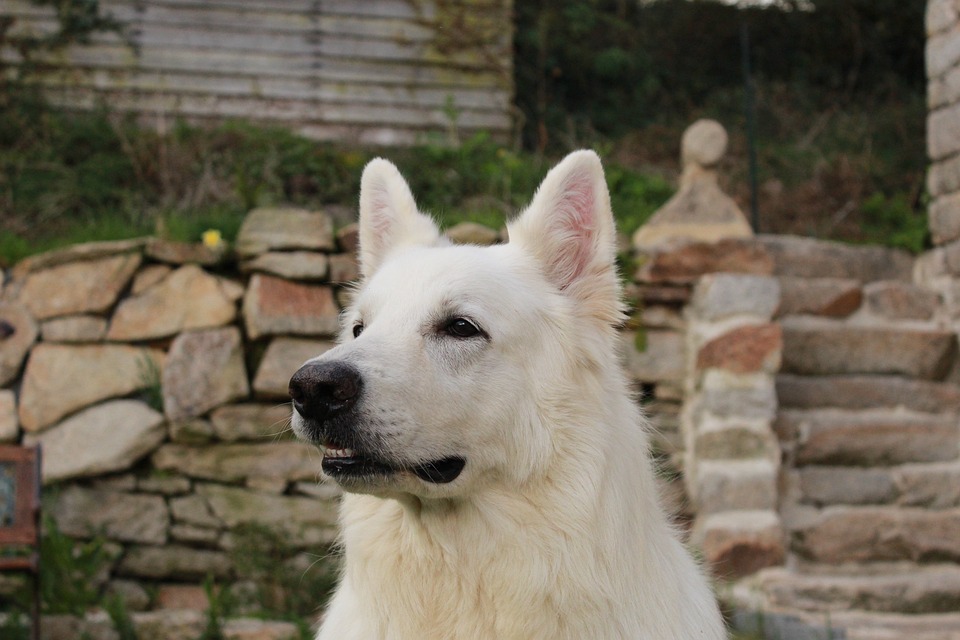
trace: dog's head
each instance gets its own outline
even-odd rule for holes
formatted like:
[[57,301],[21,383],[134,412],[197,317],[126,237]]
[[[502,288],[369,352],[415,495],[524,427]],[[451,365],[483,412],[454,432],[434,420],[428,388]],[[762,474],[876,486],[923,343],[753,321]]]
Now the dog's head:
[[510,243],[490,247],[452,246],[443,240],[432,220],[419,212],[406,182],[392,163],[373,159],[362,175],[360,201],[360,257],[362,284],[344,318],[339,346],[304,364],[290,380],[294,430],[301,437],[323,447],[323,471],[347,490],[385,495],[412,494],[423,498],[459,496],[486,484],[521,483],[550,466],[561,447],[556,423],[576,424],[577,405],[584,394],[595,394],[596,372],[613,359],[614,325],[622,319],[615,265],[615,230],[600,160],[593,152],[581,151],[568,156],[548,174],[527,210],[509,225]]

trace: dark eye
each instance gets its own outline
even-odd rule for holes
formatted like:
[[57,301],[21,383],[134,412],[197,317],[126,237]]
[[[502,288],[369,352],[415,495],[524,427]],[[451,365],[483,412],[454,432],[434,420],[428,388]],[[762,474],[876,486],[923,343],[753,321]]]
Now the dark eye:
[[353,326],[352,333],[354,338],[357,338],[362,333],[364,329],[364,325],[362,323],[358,323]]
[[448,334],[458,338],[470,338],[479,334],[480,330],[473,324],[469,321],[463,318],[456,318],[448,322],[444,329]]

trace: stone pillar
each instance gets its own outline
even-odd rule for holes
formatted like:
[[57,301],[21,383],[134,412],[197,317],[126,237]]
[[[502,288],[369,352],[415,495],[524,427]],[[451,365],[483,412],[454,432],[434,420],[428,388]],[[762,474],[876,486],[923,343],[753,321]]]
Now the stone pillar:
[[915,275],[917,281],[943,294],[947,309],[955,328],[960,326],[960,208],[960,3],[956,0],[930,0],[927,6],[926,19],[927,42],[926,51],[926,68],[928,80],[928,106],[927,146],[931,164],[928,174],[927,185],[931,198],[928,214],[930,230],[935,249],[918,259]]
[[771,321],[780,303],[780,287],[776,277],[721,273],[703,276],[696,285],[688,310],[686,400],[683,408],[681,424],[686,444],[685,479],[696,513],[692,541],[703,551],[705,559],[719,577],[737,578],[783,562],[785,554],[784,535],[778,511],[779,444],[772,427],[778,409],[774,377],[780,366],[782,347],[781,327]]

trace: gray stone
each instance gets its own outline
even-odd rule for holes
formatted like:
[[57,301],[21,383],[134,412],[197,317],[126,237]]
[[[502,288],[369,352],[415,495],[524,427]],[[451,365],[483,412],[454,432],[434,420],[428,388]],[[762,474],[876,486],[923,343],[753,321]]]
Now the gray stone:
[[197,487],[197,492],[208,500],[214,512],[231,528],[252,524],[262,526],[282,536],[286,544],[297,547],[308,547],[331,542],[334,536],[337,513],[336,505],[305,497],[269,495],[253,491],[217,484],[202,484]]
[[149,493],[154,493],[171,496],[172,495],[182,495],[190,492],[192,485],[189,479],[183,477],[160,474],[152,475],[138,478],[136,482],[137,489],[142,492]]
[[932,78],[940,76],[960,62],[960,39],[952,32],[931,35],[927,40],[926,51],[926,61],[927,77]]
[[809,559],[827,563],[890,561],[906,560],[919,561],[960,560],[960,510],[955,509],[939,511],[894,507],[844,507],[828,507],[816,519],[793,532],[793,547],[796,552]]
[[[954,193],[942,196],[933,200],[928,209],[928,221],[934,245],[942,245],[960,238],[960,193]],[[957,134],[960,135],[959,128]]]
[[935,110],[950,104],[957,102],[960,97],[960,67],[954,67],[944,75],[938,78],[928,79],[928,106],[929,110]]
[[943,509],[960,506],[960,465],[956,461],[942,464],[929,464],[905,465],[894,470],[893,474],[900,497],[898,503],[907,506],[923,507],[931,509]]
[[172,540],[189,544],[190,545],[215,546],[219,539],[221,534],[219,530],[184,524],[177,524],[170,527],[170,536]]
[[280,405],[272,404],[247,404],[229,405],[218,408],[210,416],[214,432],[220,440],[228,442],[247,440],[267,440],[288,439],[293,436],[290,428],[291,406],[285,403]]
[[[960,104],[955,104],[929,112],[927,120],[927,150],[929,158],[935,162],[946,158],[960,150]],[[951,38],[954,45],[960,48],[960,38]],[[939,244],[934,233],[934,243]],[[940,36],[945,39],[948,36]]]
[[140,264],[142,258],[139,253],[130,253],[103,258],[67,263],[27,274],[17,297],[37,320],[75,314],[104,312],[112,307]]
[[276,338],[269,345],[262,359],[253,382],[253,388],[257,397],[272,398],[283,400],[289,400],[288,387],[290,378],[306,361],[319,356],[334,346],[332,342],[286,338]]
[[163,374],[163,400],[165,413],[173,421],[199,416],[218,406],[249,395],[249,391],[240,332],[235,326],[227,328],[185,332],[175,338],[170,348]]
[[[960,191],[960,156],[954,156],[931,164],[927,177],[927,186],[932,197],[936,199],[948,193]],[[960,84],[960,68],[955,72],[958,76],[958,84]]]
[[329,251],[334,249],[333,225],[329,216],[322,212],[310,212],[302,209],[282,208],[259,208],[250,212],[244,220],[236,239],[236,250],[243,258],[274,250],[297,249]]
[[236,316],[236,305],[219,279],[205,272],[197,265],[186,265],[176,270],[157,284],[147,289],[139,295],[128,298],[121,302],[114,314],[107,337],[111,340],[146,340],[170,336],[185,330],[220,326],[232,322]]
[[860,307],[863,295],[859,280],[838,278],[814,278],[780,277],[782,296],[778,316],[805,314],[834,317],[847,317]]
[[934,329],[919,329],[904,327],[853,326],[810,318],[791,317],[783,320],[783,372],[810,375],[859,374],[893,374],[925,379],[940,379],[946,375],[956,357],[956,337],[951,331]]
[[706,167],[711,167],[719,163],[726,152],[728,141],[728,136],[724,127],[718,121],[707,119],[700,119],[693,123],[684,131],[681,141],[681,158],[684,165],[692,163]]
[[291,252],[271,252],[258,255],[254,259],[243,262],[240,266],[242,272],[257,272],[266,273],[293,280],[318,281],[326,279],[328,272],[328,258],[326,254],[306,251],[295,251]]
[[769,376],[752,376],[742,380],[728,373],[714,370],[706,377],[699,397],[700,409],[720,418],[736,417],[769,422],[774,418],[777,407],[777,399],[773,383]]
[[100,342],[105,338],[107,331],[107,320],[103,317],[88,315],[78,315],[56,318],[44,321],[41,326],[42,339],[47,342],[78,343]]
[[775,510],[777,503],[776,468],[769,460],[715,460],[697,462],[692,496],[698,508],[698,514],[707,515],[726,511],[749,510]]
[[[636,333],[624,331],[620,335],[620,347],[627,371],[633,380],[643,382],[682,381],[685,375],[686,359],[686,349],[684,336],[676,331],[649,331],[643,334],[643,339],[639,341]],[[642,351],[637,347],[642,346]]]
[[0,386],[6,385],[16,379],[23,365],[26,356],[36,340],[38,335],[38,328],[36,322],[24,307],[14,303],[0,302]]
[[339,311],[330,286],[298,284],[270,276],[255,274],[251,279],[243,304],[243,312],[247,335],[253,340],[269,335],[334,336],[339,330]]
[[784,570],[765,572],[756,579],[767,598],[768,605],[775,607],[788,607],[821,612],[843,612],[847,610],[918,613],[952,612],[960,608],[960,569],[950,565],[941,564],[927,567],[915,567],[908,571],[891,569],[866,571],[846,571],[828,570],[806,575]]
[[201,638],[207,625],[207,617],[205,613],[197,610],[183,609],[185,610],[170,610],[150,611],[134,613],[132,616],[137,640],[172,640]]
[[164,499],[159,496],[138,495],[112,491],[87,489],[77,486],[69,486],[60,491],[53,493],[49,510],[63,534],[80,538],[90,538],[101,534],[117,541],[161,545],[167,543],[167,532],[170,522],[170,516]]
[[805,502],[820,505],[835,505],[840,504],[861,505],[892,503],[897,498],[898,490],[890,472],[880,468],[864,468],[809,466],[799,470],[800,487]]
[[818,409],[803,411],[783,411],[778,418],[781,423],[791,423],[790,431],[797,434],[796,461],[801,464],[853,465],[863,466],[896,464],[908,462],[931,462],[955,459],[960,448],[960,433],[955,415],[925,414],[884,410],[847,411],[834,409]]
[[226,444],[203,447],[193,447],[175,444],[165,444],[153,456],[153,465],[159,469],[177,472],[190,477],[229,482],[238,482],[249,477],[279,478],[291,481],[315,479],[319,472],[319,459],[316,448],[305,443],[292,441],[266,444]]
[[226,243],[222,242],[215,246],[209,246],[203,243],[176,242],[157,238],[153,238],[146,245],[146,255],[159,262],[180,265],[191,263],[206,266],[214,266],[222,262],[226,255],[227,249]]
[[173,268],[167,265],[153,264],[142,267],[135,275],[131,287],[130,294],[135,296],[140,294],[161,281],[173,272]]
[[[769,276],[773,271],[773,259],[761,243],[754,238],[728,238],[713,242],[693,241],[682,239],[673,239],[666,243],[641,250],[637,260],[638,268],[634,276],[636,282],[675,285],[693,283],[706,273],[744,273]],[[671,287],[645,287],[640,290],[644,301],[674,302],[684,302],[688,294],[686,290]]]
[[13,442],[17,440],[19,435],[19,425],[17,415],[15,393],[11,390],[0,390],[0,443],[5,442]]
[[225,621],[223,631],[225,640],[297,640],[302,637],[300,630],[293,622],[271,621],[252,618],[236,618]]
[[865,308],[873,314],[891,320],[928,320],[932,318],[938,307],[940,301],[939,296],[927,289],[911,284],[895,281],[882,281],[871,283],[864,287]]
[[183,523],[204,528],[220,529],[225,524],[213,514],[206,499],[196,494],[191,494],[181,497],[175,497],[170,500],[170,509],[176,523]]
[[929,0],[926,6],[925,21],[925,28],[928,36],[932,36],[953,27],[960,19],[958,15],[958,9],[954,0]]
[[499,235],[497,231],[486,226],[473,222],[463,221],[446,230],[445,235],[453,242],[457,244],[467,244],[485,246],[496,244],[499,240]]
[[210,442],[215,436],[212,425],[208,420],[197,418],[182,418],[169,423],[169,432],[170,440],[177,443],[188,444],[202,444]]
[[711,274],[703,277],[695,287],[690,310],[698,319],[708,321],[718,321],[734,316],[749,316],[769,321],[778,307],[780,299],[780,286],[778,281],[773,277],[744,274]]
[[69,478],[94,476],[130,468],[134,463],[154,449],[165,439],[164,417],[141,402],[132,400],[115,400],[91,407],[40,433],[25,437],[25,443],[43,445],[42,472],[44,484]]
[[782,407],[802,409],[835,408],[856,410],[884,407],[902,407],[913,411],[933,413],[942,411],[960,413],[960,387],[955,384],[917,380],[897,376],[869,375],[800,376],[788,374],[779,374],[776,379],[776,393]]
[[146,610],[150,604],[150,596],[144,588],[138,583],[134,581],[118,579],[110,581],[107,587],[106,594],[109,597],[115,597],[120,599],[128,611],[134,612]]
[[22,427],[29,432],[39,431],[75,411],[106,399],[126,395],[138,390],[159,385],[165,355],[160,350],[119,345],[74,346],[69,345],[39,344],[32,351],[28,360],[21,388],[19,414]]
[[98,613],[94,612],[82,617],[66,614],[46,614],[42,616],[40,640],[64,640],[71,639],[94,640],[121,640],[118,632],[113,628],[113,624],[109,617],[103,612]]
[[858,246],[823,240],[796,236],[770,235],[759,235],[756,240],[774,258],[774,275],[808,278],[832,278],[853,279],[864,283],[879,280],[892,280],[911,281],[913,260],[909,253],[903,250],[874,246]]
[[220,579],[228,578],[232,572],[232,565],[227,554],[220,551],[196,549],[178,545],[169,545],[162,547],[134,546],[128,549],[120,563],[117,570],[120,575],[157,579],[174,579],[200,581],[210,576]]
[[696,434],[693,450],[699,460],[740,460],[755,459],[778,460],[780,456],[780,450],[776,435],[770,428],[758,428],[745,425],[733,425],[723,428],[703,430]]

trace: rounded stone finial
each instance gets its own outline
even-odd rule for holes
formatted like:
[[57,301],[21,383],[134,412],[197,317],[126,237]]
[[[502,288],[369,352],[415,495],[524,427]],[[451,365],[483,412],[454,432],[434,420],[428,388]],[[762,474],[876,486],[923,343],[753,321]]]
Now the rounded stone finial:
[[728,142],[728,135],[724,127],[718,121],[707,119],[700,119],[688,127],[683,134],[681,144],[681,155],[682,161],[685,166],[693,163],[705,167],[711,167],[717,164],[725,154]]

